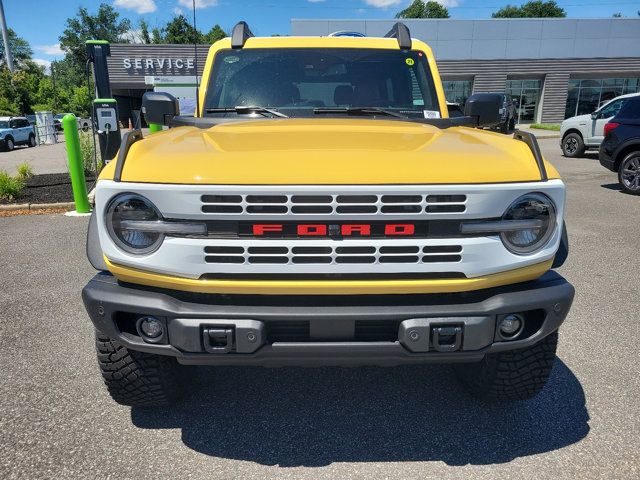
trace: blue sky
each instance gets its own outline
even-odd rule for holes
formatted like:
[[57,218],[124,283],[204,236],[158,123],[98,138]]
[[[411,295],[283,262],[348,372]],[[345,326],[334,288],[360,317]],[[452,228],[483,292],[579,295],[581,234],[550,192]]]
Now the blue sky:
[[[409,4],[412,0],[195,0],[198,8],[197,21],[200,30],[207,30],[217,22],[228,32],[238,20],[246,20],[256,35],[286,34],[290,32],[290,18],[391,18],[399,10]],[[100,0],[3,0],[8,25],[29,42],[34,50],[34,57],[44,64],[64,55],[59,49],[58,38],[64,28],[66,19],[74,14],[81,5],[92,11],[96,10]],[[182,12],[190,16],[192,0],[101,0],[114,5],[123,17],[130,18],[135,29],[142,18],[152,26],[160,26],[176,14]],[[558,0],[559,4],[567,11],[569,17],[611,17],[613,13],[619,12],[628,17],[637,17],[640,6],[640,0]],[[491,13],[506,4],[521,4],[525,0],[441,0],[440,2],[448,7],[452,18],[476,19],[490,17]]]

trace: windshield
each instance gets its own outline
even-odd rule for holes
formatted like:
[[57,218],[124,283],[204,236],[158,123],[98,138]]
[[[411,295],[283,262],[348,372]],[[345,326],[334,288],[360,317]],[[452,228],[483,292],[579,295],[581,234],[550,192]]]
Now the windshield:
[[258,106],[273,109],[290,116],[312,116],[323,108],[340,109],[370,107],[386,109],[406,116],[436,118],[441,116],[432,76],[424,53],[419,51],[405,52],[398,50],[335,48],[281,48],[273,49],[221,50],[216,56],[205,99],[205,116],[234,116],[238,112],[215,112],[210,109],[232,109],[239,106]]
[[0,129],[8,129],[9,127],[9,122],[5,121],[0,121]]

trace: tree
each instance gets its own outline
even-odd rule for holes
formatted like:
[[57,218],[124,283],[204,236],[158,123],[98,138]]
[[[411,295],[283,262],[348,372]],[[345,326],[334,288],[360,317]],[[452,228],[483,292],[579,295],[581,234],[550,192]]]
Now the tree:
[[566,11],[562,8],[553,0],[546,1],[542,0],[533,0],[521,5],[520,7],[512,5],[508,5],[500,9],[492,14],[492,18],[539,18],[562,17],[566,17]]
[[396,18],[449,18],[450,16],[447,8],[435,1],[414,0],[410,6],[396,14]]
[[[14,63],[19,67],[25,63],[26,61],[31,59],[33,52],[28,42],[16,34],[12,29],[8,28],[7,32],[9,39],[9,46],[12,53]],[[5,54],[3,38],[0,35],[0,63],[5,64]]]
[[183,15],[178,15],[168,22],[162,30],[162,43],[173,44],[191,44],[195,42],[202,43],[203,37],[201,33],[193,28],[193,27]]
[[149,31],[149,27],[147,22],[143,20],[141,20],[139,24],[140,28],[140,35],[142,43],[147,44],[148,44],[152,43],[151,38]]
[[59,38],[61,49],[71,56],[78,70],[82,71],[87,58],[85,47],[86,40],[94,39],[105,40],[111,43],[126,42],[125,35],[131,28],[131,22],[127,19],[119,20],[119,15],[113,7],[105,3],[101,3],[96,14],[92,16],[85,7],[80,7],[75,17],[67,19],[65,29]]
[[219,40],[227,37],[228,36],[224,30],[217,23],[208,33],[204,35],[205,43],[212,44]]

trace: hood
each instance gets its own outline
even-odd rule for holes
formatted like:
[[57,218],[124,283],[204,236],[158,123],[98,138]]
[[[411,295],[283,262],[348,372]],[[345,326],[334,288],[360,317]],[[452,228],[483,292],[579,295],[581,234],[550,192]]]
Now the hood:
[[[122,174],[122,181],[133,182],[191,184],[445,184],[540,181],[540,173],[529,149],[524,143],[497,133],[462,127],[439,129],[433,126],[408,122],[365,119],[267,119],[219,125],[206,130],[193,127],[179,127],[149,136],[131,146]],[[114,160],[103,172],[102,178],[113,178]],[[558,173],[549,167],[549,177]]]
[[564,120],[562,123],[564,125],[575,125],[581,123],[586,123],[591,121],[591,114],[587,114],[583,115],[575,116]]

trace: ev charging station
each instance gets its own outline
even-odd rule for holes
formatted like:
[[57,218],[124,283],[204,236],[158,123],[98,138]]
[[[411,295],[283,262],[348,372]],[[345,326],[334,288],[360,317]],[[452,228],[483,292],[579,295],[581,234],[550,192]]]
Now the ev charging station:
[[93,64],[96,97],[93,103],[93,122],[97,127],[101,156],[105,163],[114,158],[120,146],[121,140],[121,134],[118,119],[117,105],[116,101],[112,96],[107,63],[107,58],[111,54],[109,42],[102,40],[87,40],[86,45],[86,50],[89,57],[88,61]]

